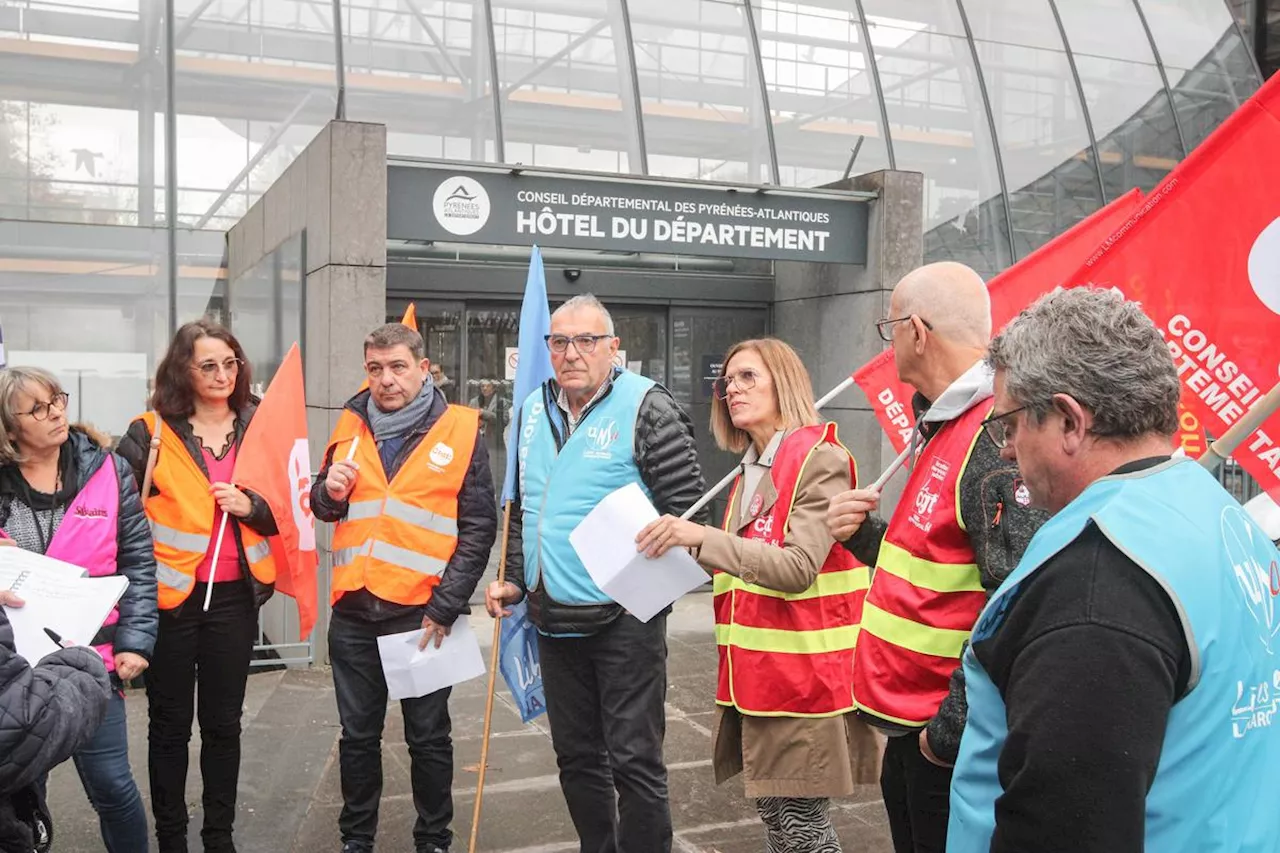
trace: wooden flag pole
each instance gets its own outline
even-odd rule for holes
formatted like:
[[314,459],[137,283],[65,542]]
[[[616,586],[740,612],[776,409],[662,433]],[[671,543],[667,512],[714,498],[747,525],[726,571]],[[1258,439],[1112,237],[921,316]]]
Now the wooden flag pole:
[[[477,844],[486,774],[496,682],[499,666],[501,627],[503,615],[501,607],[494,622],[485,713],[483,726],[482,747],[468,849],[468,853],[475,853]],[[500,584],[505,583],[509,529],[512,503],[509,499],[504,505],[503,520],[503,532],[497,581]]]
[[1201,465],[1211,472],[1215,470],[1280,407],[1280,382],[1274,387],[1217,440],[1211,443],[1199,461]]

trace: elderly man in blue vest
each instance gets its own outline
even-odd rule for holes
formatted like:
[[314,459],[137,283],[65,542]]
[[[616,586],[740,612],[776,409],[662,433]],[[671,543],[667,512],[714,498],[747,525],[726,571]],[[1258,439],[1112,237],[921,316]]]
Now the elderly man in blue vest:
[[517,495],[511,518],[508,557],[510,583],[490,585],[486,599],[491,613],[528,595],[530,618],[538,629],[543,682],[561,786],[584,853],[661,853],[672,850],[672,830],[663,747],[665,728],[666,664],[665,612],[643,624],[615,604],[592,581],[568,540],[570,532],[610,492],[634,482],[642,487],[660,513],[681,514],[699,498],[704,488],[690,419],[666,389],[651,380],[612,366],[619,344],[609,311],[592,295],[572,297],[553,313],[547,339],[555,376],[523,401],[514,423],[519,430]]
[[953,779],[947,853],[1109,853],[1146,850],[1161,853],[1265,853],[1280,845],[1280,718],[1280,639],[1276,609],[1280,553],[1234,499],[1198,463],[1170,456],[1180,382],[1161,333],[1137,306],[1108,291],[1082,288],[1047,295],[1016,319],[992,343],[988,357],[995,370],[995,410],[983,426],[1007,459],[1016,460],[1035,503],[1054,514],[1032,541],[1020,563],[991,598],[973,631],[965,662],[969,714]]

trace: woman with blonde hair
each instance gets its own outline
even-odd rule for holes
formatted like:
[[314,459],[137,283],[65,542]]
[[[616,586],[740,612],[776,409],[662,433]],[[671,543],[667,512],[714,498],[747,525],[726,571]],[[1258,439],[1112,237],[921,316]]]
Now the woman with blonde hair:
[[856,785],[874,783],[878,777],[878,743],[869,729],[855,717],[852,689],[853,652],[869,578],[867,569],[830,537],[824,520],[830,498],[856,485],[856,463],[837,438],[835,425],[821,422],[816,411],[809,376],[796,352],[780,339],[766,338],[740,342],[727,351],[721,376],[715,380],[710,426],[721,449],[746,453],[720,530],[666,515],[646,527],[637,538],[638,549],[653,558],[674,546],[688,547],[713,578],[719,669],[713,763],[717,784],[743,773],[747,797],[755,799],[771,853],[839,853],[841,847],[829,814],[829,798],[854,794]]
[[111,695],[106,715],[93,737],[72,756],[86,793],[98,815],[103,842],[109,853],[144,853],[149,848],[145,808],[129,765],[124,684],[148,669],[157,635],[156,572],[151,535],[129,463],[109,451],[110,439],[86,427],[67,422],[69,396],[53,375],[39,368],[15,367],[0,372],[0,534],[13,545],[85,568],[91,576],[124,575],[128,581],[126,590],[92,643],[110,673]]

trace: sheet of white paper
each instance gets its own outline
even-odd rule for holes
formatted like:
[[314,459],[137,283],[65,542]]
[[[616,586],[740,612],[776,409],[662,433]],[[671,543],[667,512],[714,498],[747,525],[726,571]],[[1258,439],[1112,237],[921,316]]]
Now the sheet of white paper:
[[381,636],[377,640],[390,700],[420,697],[483,675],[486,671],[478,640],[469,625],[467,617],[463,616],[456,621],[450,634],[438,649],[430,642],[425,650],[419,651],[418,644],[423,632],[419,630]]
[[633,483],[611,493],[589,513],[570,535],[570,541],[596,585],[637,619],[646,622],[686,593],[705,583],[709,576],[683,548],[673,548],[657,559],[650,559],[636,552],[635,538],[644,527],[659,515],[637,484]]
[[13,590],[26,603],[20,608],[5,607],[5,611],[14,633],[16,651],[30,662],[35,663],[58,648],[43,630],[48,628],[75,645],[88,645],[96,634],[128,586],[128,579],[120,575],[95,578],[84,577],[82,568],[13,547],[0,547],[0,588]]

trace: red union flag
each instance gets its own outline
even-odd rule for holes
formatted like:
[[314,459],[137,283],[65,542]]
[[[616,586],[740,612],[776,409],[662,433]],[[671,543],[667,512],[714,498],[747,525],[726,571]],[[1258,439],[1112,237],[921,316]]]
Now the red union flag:
[[[993,327],[996,332],[1042,295],[1067,282],[1072,272],[1109,236],[1130,218],[1141,202],[1141,191],[1133,189],[1036,250],[989,282]],[[898,380],[891,348],[881,353],[853,374],[853,378],[866,395],[882,427],[898,451],[905,449],[914,426],[914,415],[911,404],[913,389]]]
[[[1183,383],[1183,400],[1211,435],[1221,435],[1277,383],[1280,334],[1280,76],[1275,76],[1231,116],[1157,187],[1139,211],[1110,237],[1073,277],[1072,283],[1114,287],[1139,303],[1164,334]],[[1280,417],[1272,415],[1233,455],[1273,498],[1280,497]]]
[[277,571],[276,590],[295,598],[298,607],[301,639],[309,635],[318,614],[317,559],[314,523],[309,504],[311,478],[302,364],[296,342],[277,371],[247,430],[238,453],[233,478],[235,484],[258,495],[269,505],[280,534],[269,538]]

